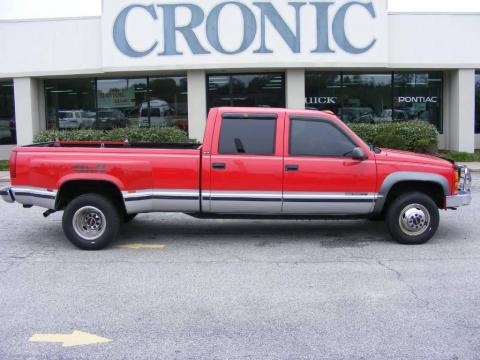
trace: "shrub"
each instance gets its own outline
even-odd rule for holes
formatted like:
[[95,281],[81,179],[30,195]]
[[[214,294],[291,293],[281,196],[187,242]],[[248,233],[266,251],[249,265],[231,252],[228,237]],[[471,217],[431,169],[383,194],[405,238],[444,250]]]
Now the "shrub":
[[384,147],[403,150],[419,152],[436,153],[438,144],[438,133],[435,126],[423,121],[409,121],[407,122],[395,122],[375,124],[359,124],[355,123],[349,124],[350,128],[367,143],[380,147]]
[[50,130],[39,133],[34,138],[34,143],[48,142],[57,140],[64,141],[126,141],[138,143],[140,142],[155,143],[186,143],[191,142],[186,132],[176,127],[148,128],[131,128],[120,128],[107,131],[103,130],[71,130],[67,131],[57,130]]
[[384,148],[391,148],[401,150],[408,150],[407,144],[405,139],[402,137],[397,135],[391,134],[379,134],[374,138],[373,143],[376,146]]

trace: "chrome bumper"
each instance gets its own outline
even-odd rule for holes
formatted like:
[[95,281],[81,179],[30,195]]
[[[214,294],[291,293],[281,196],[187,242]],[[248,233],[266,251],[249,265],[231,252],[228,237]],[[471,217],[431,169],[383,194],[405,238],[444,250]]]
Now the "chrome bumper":
[[11,203],[15,202],[15,199],[10,187],[5,187],[0,189],[0,195],[5,202]]
[[472,196],[470,190],[466,191],[459,191],[457,195],[447,196],[446,199],[446,208],[458,208],[458,207],[470,205],[472,198]]

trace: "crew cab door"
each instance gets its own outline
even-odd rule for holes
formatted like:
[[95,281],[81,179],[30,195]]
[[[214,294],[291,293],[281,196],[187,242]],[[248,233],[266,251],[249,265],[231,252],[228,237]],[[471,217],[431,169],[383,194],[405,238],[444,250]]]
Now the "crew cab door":
[[257,214],[280,214],[282,205],[283,165],[283,129],[284,113],[270,112],[259,109],[259,112],[243,113],[219,113],[216,118],[210,157],[210,191],[203,191],[203,211],[209,211],[215,213]]
[[[340,125],[327,118],[318,117],[289,115],[285,127],[284,147],[285,151],[283,213],[290,214],[330,214],[334,215],[357,214],[366,214],[372,211],[374,206],[376,181],[376,167],[374,157],[363,144],[357,144]],[[361,160],[352,159],[353,148],[361,146],[368,158]]]

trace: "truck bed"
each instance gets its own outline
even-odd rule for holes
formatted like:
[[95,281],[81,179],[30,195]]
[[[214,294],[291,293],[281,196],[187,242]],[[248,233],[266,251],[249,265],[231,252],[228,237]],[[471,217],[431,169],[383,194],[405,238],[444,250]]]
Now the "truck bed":
[[123,196],[128,212],[169,211],[181,211],[200,212],[200,144],[165,144],[106,142],[48,142],[50,143],[35,144],[16,148],[16,176],[12,180],[12,190],[21,196],[18,200],[25,204],[54,208],[54,200],[58,191],[64,184],[74,181],[81,187],[88,186],[88,181],[102,181],[115,185]]

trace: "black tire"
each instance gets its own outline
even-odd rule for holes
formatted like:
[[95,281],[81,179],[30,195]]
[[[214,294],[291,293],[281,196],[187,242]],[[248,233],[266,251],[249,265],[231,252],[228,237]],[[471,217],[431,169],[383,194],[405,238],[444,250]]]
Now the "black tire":
[[124,219],[124,223],[128,223],[132,221],[138,214],[136,213],[132,214],[125,214]]
[[422,244],[431,239],[438,229],[439,223],[439,211],[435,202],[427,194],[416,192],[410,192],[401,195],[392,202],[387,210],[386,223],[392,238],[399,243],[410,245]]
[[77,247],[84,250],[98,250],[102,249],[115,239],[120,227],[121,220],[118,209],[113,201],[102,195],[89,193],[77,197],[70,202],[65,209],[62,219],[62,227],[67,238]]
[[373,215],[368,218],[369,221],[376,222],[385,221],[385,215],[386,214],[383,213],[379,214]]

